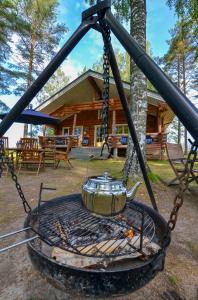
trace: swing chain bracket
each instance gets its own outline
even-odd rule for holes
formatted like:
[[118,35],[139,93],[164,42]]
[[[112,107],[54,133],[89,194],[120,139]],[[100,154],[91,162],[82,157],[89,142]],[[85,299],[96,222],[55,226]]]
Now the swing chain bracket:
[[0,139],[0,178],[1,178],[3,171],[3,165],[7,165],[9,171],[14,182],[19,195],[22,201],[23,206],[25,211],[27,214],[31,213],[31,209],[32,210],[29,204],[26,199],[21,187],[20,183],[19,183],[17,175],[15,173],[13,161],[6,155],[4,147],[4,143],[2,139]]
[[104,15],[106,11],[106,10],[111,8],[111,0],[107,0],[103,1],[97,1],[97,4],[93,6],[92,6],[86,10],[82,13],[82,21],[87,20],[89,18],[93,17],[93,15],[100,14]]

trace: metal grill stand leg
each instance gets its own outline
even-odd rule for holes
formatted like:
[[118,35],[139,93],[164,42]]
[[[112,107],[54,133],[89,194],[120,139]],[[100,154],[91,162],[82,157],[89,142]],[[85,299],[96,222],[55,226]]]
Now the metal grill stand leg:
[[144,161],[140,147],[138,139],[136,132],[130,112],[122,83],[115,56],[113,49],[111,44],[110,49],[110,63],[112,71],[115,81],[119,96],[124,110],[128,125],[130,134],[137,154],[137,156],[143,176],[145,184],[147,188],[148,194],[149,194],[152,205],[155,210],[158,210],[154,195],[152,189],[147,173]]

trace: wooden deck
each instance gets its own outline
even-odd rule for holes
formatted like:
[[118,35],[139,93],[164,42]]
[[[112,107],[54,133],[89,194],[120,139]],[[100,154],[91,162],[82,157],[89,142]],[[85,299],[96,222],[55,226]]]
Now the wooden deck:
[[[167,140],[167,134],[153,133],[147,133],[147,134],[146,155],[147,159],[157,159],[161,160],[164,159],[165,151],[165,147]],[[111,135],[110,139],[111,141],[112,148],[114,149],[114,155],[118,157],[121,153],[122,156],[126,154],[127,144],[128,135]]]
[[[84,157],[88,157],[91,155],[100,156],[101,147],[97,147],[86,145],[82,145],[77,136],[67,136],[59,135],[57,136],[43,137],[39,137],[40,146],[43,148],[48,147],[65,148],[67,145],[70,139],[74,140],[74,148],[77,149],[73,153],[74,158],[76,154],[78,158]],[[167,139],[167,134],[151,133],[147,133],[147,137],[146,152],[147,159],[157,159],[161,160],[164,159],[165,147]],[[126,133],[121,135],[110,135],[109,140],[110,145],[113,150],[114,157],[121,156],[125,156],[127,147],[128,136]]]

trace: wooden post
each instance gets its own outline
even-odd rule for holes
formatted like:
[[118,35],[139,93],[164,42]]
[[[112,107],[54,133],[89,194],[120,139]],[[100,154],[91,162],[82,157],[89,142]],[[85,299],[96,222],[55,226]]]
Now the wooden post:
[[77,116],[77,114],[74,114],[73,124],[72,131],[72,135],[75,135],[75,131]]
[[114,109],[112,112],[112,134],[116,134],[116,112]]
[[45,136],[46,132],[46,125],[43,125],[42,130],[43,128],[43,136]]
[[[112,113],[112,135],[115,135],[116,133],[116,110],[113,110]],[[116,146],[113,150],[113,156],[116,158],[118,155],[117,147]]]
[[162,133],[162,118],[160,113],[158,110],[158,133]]

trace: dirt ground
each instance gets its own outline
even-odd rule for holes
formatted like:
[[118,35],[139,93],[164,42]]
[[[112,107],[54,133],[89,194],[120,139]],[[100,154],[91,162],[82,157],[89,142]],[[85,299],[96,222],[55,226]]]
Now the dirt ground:
[[[194,189],[185,193],[185,199],[184,204],[180,211],[176,228],[172,235],[172,241],[167,253],[165,267],[164,271],[158,274],[153,281],[138,291],[127,296],[116,299],[129,300],[152,300],[156,299],[173,300],[198,300],[198,220],[198,189]],[[24,245],[1,254],[0,265],[0,300],[56,300],[77,299],[58,290],[53,287],[35,271],[31,264],[26,249]],[[46,200],[58,196],[81,191],[81,185],[86,175],[100,174],[104,170],[109,170],[113,175],[118,173],[124,163],[119,161],[101,162],[88,162],[73,161],[74,168],[69,170],[62,166],[56,170],[48,168],[37,176],[33,175],[20,175],[19,177],[23,187],[24,192],[32,207],[36,206],[38,197],[38,192],[41,181],[48,187],[57,187],[56,191],[46,192],[42,195]],[[0,181],[0,235],[15,230],[22,228],[25,216],[20,199],[17,194],[13,183],[9,177],[2,177]],[[177,187],[169,188],[159,182],[152,185],[155,193],[160,212],[166,218],[168,218],[172,205],[174,196],[177,191]],[[138,193],[138,198],[149,204],[144,185],[142,185]],[[23,233],[17,237],[13,237],[8,240],[1,241],[0,248],[23,238]]]

